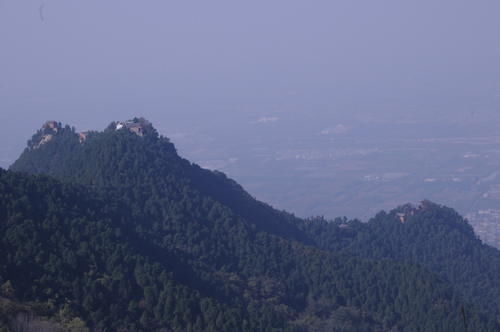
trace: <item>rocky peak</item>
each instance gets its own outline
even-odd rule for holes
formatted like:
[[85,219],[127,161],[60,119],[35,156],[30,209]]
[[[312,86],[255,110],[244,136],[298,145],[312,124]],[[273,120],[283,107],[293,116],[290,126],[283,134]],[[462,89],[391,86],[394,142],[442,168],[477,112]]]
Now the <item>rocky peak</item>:
[[42,125],[42,130],[49,131],[51,131],[55,133],[59,132],[62,128],[62,127],[61,123],[54,121],[48,121]]
[[60,122],[52,121],[46,121],[42,126],[42,127],[31,141],[30,140],[29,147],[31,149],[36,149],[52,140],[63,128]]
[[[43,145],[53,140],[55,136],[64,134],[68,129],[72,134],[76,135],[80,143],[84,143],[92,133],[91,131],[74,132],[76,131],[68,126],[63,127],[62,123],[55,121],[46,121],[28,143],[28,147],[31,151],[39,148]],[[141,137],[152,133],[157,135],[156,131],[149,121],[142,117],[136,118],[125,121],[117,121],[113,122],[108,126],[107,130],[111,130],[116,131],[125,129]]]
[[110,126],[110,128],[116,130],[121,130],[126,129],[135,134],[142,137],[149,131],[153,130],[153,126],[149,121],[142,117],[138,118],[135,118],[131,120],[114,122]]
[[418,206],[408,203],[397,208],[396,211],[396,217],[401,223],[405,223],[409,217],[413,216],[419,211],[422,209],[422,203]]
[[422,200],[418,205],[414,205],[410,203],[400,206],[394,210],[396,218],[402,223],[405,223],[409,217],[413,216],[420,212],[431,209],[440,206],[428,200]]

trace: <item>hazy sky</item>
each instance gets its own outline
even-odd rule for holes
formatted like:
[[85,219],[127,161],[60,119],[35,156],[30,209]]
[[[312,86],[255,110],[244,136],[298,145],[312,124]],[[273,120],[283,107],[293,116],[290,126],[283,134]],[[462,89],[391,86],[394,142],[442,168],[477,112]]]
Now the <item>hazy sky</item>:
[[263,1],[73,0],[0,0],[0,119],[3,125],[0,131],[0,167],[9,164],[35,130],[48,118],[75,125],[79,129],[102,129],[110,121],[140,115],[147,117],[165,134],[195,128],[208,128],[212,125],[236,127],[253,119],[265,121],[294,117],[298,131],[305,121],[321,121],[331,118],[406,121],[433,119],[443,121],[474,112],[492,114],[499,110],[500,90],[500,0],[343,1],[310,1],[272,0]]

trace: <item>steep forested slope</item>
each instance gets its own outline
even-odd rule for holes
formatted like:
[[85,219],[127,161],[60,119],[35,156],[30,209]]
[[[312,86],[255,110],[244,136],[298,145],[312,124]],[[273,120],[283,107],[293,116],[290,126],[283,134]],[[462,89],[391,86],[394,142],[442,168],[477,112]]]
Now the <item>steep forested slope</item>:
[[85,189],[64,184],[42,177],[29,177],[0,171],[0,246],[2,254],[0,261],[0,277],[3,284],[10,285],[9,291],[1,295],[20,301],[35,301],[44,315],[57,316],[62,310],[66,317],[81,317],[92,327],[99,329],[120,329],[152,328],[167,324],[176,327],[185,327],[187,323],[195,325],[197,318],[205,316],[207,325],[212,324],[210,314],[203,309],[212,310],[217,314],[226,315],[230,310],[203,296],[199,292],[176,282],[172,270],[179,274],[184,268],[174,254],[164,250],[160,253],[152,246],[137,236],[126,206],[97,198]]
[[[362,241],[369,233],[367,226],[354,222],[344,224],[301,220],[253,199],[236,183],[220,173],[204,170],[178,156],[173,145],[146,123],[139,135],[131,130],[119,129],[115,122],[102,133],[87,133],[83,141],[70,127],[46,126],[34,136],[25,152],[13,166],[13,170],[54,176],[70,185],[43,178],[33,178],[11,173],[2,173],[7,195],[2,201],[2,249],[13,251],[2,264],[5,271],[13,271],[4,279],[16,283],[14,275],[24,269],[38,271],[14,286],[22,290],[22,300],[56,301],[59,306],[66,302],[72,303],[76,314],[93,327],[116,327],[115,317],[126,317],[121,326],[144,329],[166,325],[174,330],[195,329],[219,330],[318,329],[385,330],[393,328],[400,331],[459,330],[465,326],[461,312],[464,308],[469,326],[479,330],[496,330],[495,321],[478,312],[471,302],[479,303],[471,292],[460,292],[443,273],[441,279],[428,270],[413,264],[393,262],[402,259],[391,253],[405,246],[381,244],[378,236]],[[76,268],[65,260],[73,262],[82,241],[89,248]],[[37,250],[25,251],[20,246],[25,241],[34,243],[29,246],[53,253],[35,260]],[[76,295],[88,287],[94,287],[96,298],[86,301]],[[398,235],[400,222],[396,222],[394,231],[385,230],[389,244]],[[28,285],[47,279],[52,281],[33,289]],[[22,208],[27,205],[41,206],[37,213]],[[29,239],[12,237],[9,233],[30,234]],[[71,279],[87,278],[70,288]],[[58,279],[65,286],[54,292]],[[9,181],[21,181],[19,185],[8,186]],[[133,124],[144,124],[144,120],[136,119]],[[51,190],[52,185],[65,191]],[[52,216],[59,210],[59,217]]]
[[[258,229],[288,238],[307,241],[303,234],[296,225],[298,219],[288,214],[274,210],[269,206],[252,198],[241,186],[220,172],[203,169],[178,155],[174,146],[167,138],[160,136],[152,126],[143,119],[134,119],[138,122],[144,122],[144,136],[139,136],[127,130],[116,130],[116,123],[111,123],[103,133],[91,132],[85,141],[80,142],[74,130],[68,126],[63,127],[59,124],[55,129],[46,125],[34,135],[25,151],[10,169],[34,174],[47,174],[58,178],[116,192],[120,196],[124,196],[136,205],[137,209],[147,208],[147,201],[167,199],[179,200],[186,195],[195,200],[203,196],[221,203],[251,222]],[[45,145],[44,143],[47,136],[52,137]]]
[[[128,206],[97,196],[84,188],[64,184],[42,177],[32,177],[0,171],[0,243],[3,255],[0,264],[1,282],[13,285],[10,293],[2,294],[22,301],[35,301],[42,305],[45,314],[65,312],[65,317],[83,319],[89,327],[100,329],[150,329],[167,326],[176,330],[193,329],[221,330],[300,329],[315,324],[325,327],[351,326],[364,330],[380,330],[395,326],[401,330],[447,330],[460,328],[463,324],[459,314],[461,303],[447,285],[426,271],[415,266],[386,262],[371,262],[324,252],[260,232],[253,233],[231,227],[221,220],[210,226],[216,233],[205,239],[197,239],[195,230],[180,229],[165,243],[156,243],[143,221],[133,221]],[[481,330],[491,329],[494,323],[470,311],[470,324]],[[224,253],[211,258],[211,246]],[[234,237],[239,246],[228,242],[230,237]],[[156,233],[167,234],[163,229],[156,229]],[[188,225],[195,220],[183,220]]]

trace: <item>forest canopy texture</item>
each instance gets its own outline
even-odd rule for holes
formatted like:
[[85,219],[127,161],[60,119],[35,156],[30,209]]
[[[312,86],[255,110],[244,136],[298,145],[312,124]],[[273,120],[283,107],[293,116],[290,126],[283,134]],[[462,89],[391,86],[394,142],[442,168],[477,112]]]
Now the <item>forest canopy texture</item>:
[[0,327],[9,330],[20,324],[20,315],[28,315],[33,323],[50,322],[55,329],[81,331],[475,331],[500,331],[500,251],[481,243],[467,222],[452,209],[427,201],[418,206],[406,205],[389,212],[381,212],[367,223],[341,218],[329,221],[322,218],[301,219],[254,199],[239,185],[220,172],[207,170],[180,157],[170,140],[162,136],[145,119],[137,118],[130,121],[112,123],[102,132],[77,133],[74,128],[49,121],[33,136],[24,152],[8,171],[0,171]]

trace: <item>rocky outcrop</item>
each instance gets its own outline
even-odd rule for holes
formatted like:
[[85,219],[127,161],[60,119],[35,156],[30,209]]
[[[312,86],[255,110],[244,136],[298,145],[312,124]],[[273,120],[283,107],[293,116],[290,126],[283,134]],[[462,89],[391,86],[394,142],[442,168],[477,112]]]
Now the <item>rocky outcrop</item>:
[[38,149],[43,145],[51,141],[54,137],[56,135],[63,129],[61,123],[54,121],[47,121],[37,133],[33,139],[29,143],[29,149]]
[[152,124],[147,120],[141,117],[139,118],[135,118],[131,120],[126,121],[122,121],[114,122],[109,126],[117,130],[121,130],[126,129],[135,134],[141,137],[145,135],[148,131],[153,129]]

